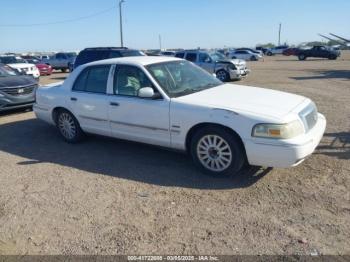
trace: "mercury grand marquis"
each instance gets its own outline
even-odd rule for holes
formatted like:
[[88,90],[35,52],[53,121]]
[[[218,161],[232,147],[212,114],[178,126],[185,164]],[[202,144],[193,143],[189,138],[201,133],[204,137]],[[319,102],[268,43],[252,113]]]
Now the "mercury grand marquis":
[[64,140],[70,143],[77,143],[83,139],[86,132],[165,147],[188,152],[197,167],[206,173],[217,175],[229,175],[239,172],[245,164],[260,166],[286,168],[298,165],[315,150],[323,136],[326,126],[326,118],[318,112],[316,105],[310,99],[297,95],[261,88],[227,84],[223,83],[210,74],[190,62],[181,59],[168,57],[127,57],[94,62],[79,67],[62,83],[58,83],[38,88],[34,108],[37,117],[57,127]]

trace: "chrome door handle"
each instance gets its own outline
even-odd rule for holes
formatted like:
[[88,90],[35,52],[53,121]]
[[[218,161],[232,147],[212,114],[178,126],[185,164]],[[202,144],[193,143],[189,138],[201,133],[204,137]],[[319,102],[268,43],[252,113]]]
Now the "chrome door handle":
[[70,97],[72,98],[69,100],[73,101],[77,101],[78,99],[74,97]]

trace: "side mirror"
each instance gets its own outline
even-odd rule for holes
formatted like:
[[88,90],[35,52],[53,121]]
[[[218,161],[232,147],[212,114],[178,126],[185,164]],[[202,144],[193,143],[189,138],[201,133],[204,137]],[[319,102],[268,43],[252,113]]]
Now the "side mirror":
[[139,89],[138,93],[138,97],[143,98],[154,98],[155,92],[154,94],[154,89],[150,87],[146,87]]

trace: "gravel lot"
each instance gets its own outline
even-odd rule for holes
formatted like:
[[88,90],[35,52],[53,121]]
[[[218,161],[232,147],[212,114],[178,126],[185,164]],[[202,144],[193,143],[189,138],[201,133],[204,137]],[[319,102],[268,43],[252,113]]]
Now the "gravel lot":
[[[55,129],[36,119],[32,112],[18,111],[0,114],[0,254],[211,254],[350,254],[350,52],[344,52],[342,58],[336,61],[313,59],[301,62],[292,57],[267,57],[264,61],[249,63],[253,73],[240,83],[281,90],[304,95],[314,100],[328,119],[328,127],[324,138],[316,153],[299,166],[291,169],[263,169],[251,168],[234,177],[217,179],[199,174],[185,155],[149,146],[92,136],[84,143],[77,145],[68,145],[61,140]],[[65,75],[57,73],[49,77],[42,77],[42,83],[61,81]]]

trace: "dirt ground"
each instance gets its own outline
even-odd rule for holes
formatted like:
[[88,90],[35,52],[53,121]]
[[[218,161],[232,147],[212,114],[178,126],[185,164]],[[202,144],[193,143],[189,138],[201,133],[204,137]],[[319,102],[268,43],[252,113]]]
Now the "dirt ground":
[[[289,169],[265,169],[251,168],[234,177],[221,179],[204,176],[196,170],[187,156],[149,146],[92,136],[84,143],[77,145],[68,145],[61,140],[55,129],[36,119],[33,113],[19,111],[0,114],[0,254],[211,254],[215,255],[234,254],[350,254],[350,57],[350,52],[344,52],[342,58],[336,61],[313,59],[301,62],[292,57],[267,57],[264,61],[249,63],[252,73],[239,84],[271,88],[304,95],[314,100],[328,121],[328,128],[320,146],[314,154],[298,167]],[[61,81],[65,75],[57,73],[49,77],[42,77],[42,83]]]

